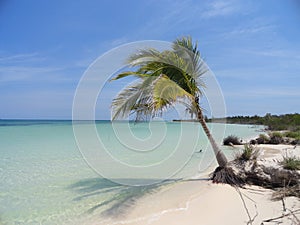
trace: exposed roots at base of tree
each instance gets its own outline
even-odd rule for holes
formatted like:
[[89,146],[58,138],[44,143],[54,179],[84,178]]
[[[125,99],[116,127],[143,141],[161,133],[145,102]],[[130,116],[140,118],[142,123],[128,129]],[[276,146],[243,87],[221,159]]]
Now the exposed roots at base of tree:
[[245,185],[245,181],[239,176],[235,174],[234,170],[230,167],[217,167],[213,173],[212,172],[211,178],[214,184],[215,183],[222,183],[232,185],[232,186],[241,187]]

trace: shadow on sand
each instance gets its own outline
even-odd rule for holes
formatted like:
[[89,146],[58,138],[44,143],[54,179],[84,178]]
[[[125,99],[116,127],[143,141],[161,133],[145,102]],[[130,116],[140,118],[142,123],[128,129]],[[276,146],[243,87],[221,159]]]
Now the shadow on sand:
[[121,217],[125,215],[128,210],[132,208],[135,204],[138,199],[142,197],[146,194],[152,193],[157,191],[163,186],[164,186],[173,184],[179,180],[168,180],[155,184],[144,186],[127,186],[119,184],[103,178],[94,178],[90,179],[85,179],[75,183],[68,187],[73,191],[80,195],[73,200],[76,201],[80,201],[84,199],[93,197],[97,195],[102,196],[101,199],[105,196],[111,196],[93,206],[87,210],[87,213],[92,213],[96,210],[101,210],[101,215],[108,217]]

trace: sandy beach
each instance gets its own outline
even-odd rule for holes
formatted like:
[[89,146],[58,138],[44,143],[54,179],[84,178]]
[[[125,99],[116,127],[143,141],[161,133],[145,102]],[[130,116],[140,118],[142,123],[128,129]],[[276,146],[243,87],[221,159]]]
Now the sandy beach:
[[[155,193],[144,196],[136,202],[130,208],[126,214],[107,224],[121,224],[140,225],[144,224],[159,225],[197,225],[201,224],[206,225],[232,225],[251,224],[255,225],[280,224],[300,224],[300,202],[298,198],[292,197],[285,198],[284,201],[275,201],[271,200],[274,191],[256,186],[247,186],[244,188],[235,188],[228,185],[220,184],[215,184],[204,178],[202,179],[188,180],[164,187]],[[300,156],[300,146],[295,147],[287,145],[261,145],[256,146],[262,150],[259,159],[273,166],[282,159],[282,156],[287,154]],[[267,220],[279,217],[278,219],[267,222]],[[292,214],[291,211],[298,211]],[[281,216],[289,214],[283,217]]]

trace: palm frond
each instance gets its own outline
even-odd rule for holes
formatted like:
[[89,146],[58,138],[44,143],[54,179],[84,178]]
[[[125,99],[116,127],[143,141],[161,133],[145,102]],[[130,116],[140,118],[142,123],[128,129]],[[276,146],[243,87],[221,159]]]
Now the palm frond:
[[174,41],[172,47],[174,52],[182,58],[184,59],[187,65],[187,69],[184,71],[187,71],[193,79],[197,82],[197,86],[199,86],[206,87],[202,85],[204,84],[201,80],[201,76],[208,72],[208,68],[201,57],[200,53],[198,49],[198,46],[197,41],[194,45],[191,37],[182,37],[184,38],[179,38]]
[[146,64],[150,62],[159,62],[159,61],[161,54],[158,50],[151,48],[147,48],[149,49],[141,49],[134,54],[130,56],[127,62],[130,66],[140,66]]
[[151,78],[147,78],[139,80],[121,90],[118,94],[113,100],[112,105],[112,118],[113,120],[119,118],[124,118],[129,115],[131,111],[137,111],[140,106],[143,105],[145,106],[148,102],[151,102],[151,92],[150,90],[151,84],[154,79],[154,78],[149,77]]
[[111,81],[116,80],[129,76],[134,76],[140,78],[148,76],[146,75],[148,74],[137,72],[139,71],[134,72],[136,71],[128,71],[120,73],[115,77],[110,80]]
[[188,99],[191,103],[194,99],[194,96],[189,93],[182,88],[176,83],[170,79],[165,75],[160,75],[153,83],[153,99],[154,109],[157,110],[163,110],[161,109],[166,108],[171,105],[172,105],[180,99]]

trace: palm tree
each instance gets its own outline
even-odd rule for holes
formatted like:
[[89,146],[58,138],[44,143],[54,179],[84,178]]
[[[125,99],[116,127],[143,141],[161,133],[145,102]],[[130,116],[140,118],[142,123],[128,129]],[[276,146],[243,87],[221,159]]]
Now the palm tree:
[[[196,116],[202,127],[213,149],[219,166],[216,170],[213,177],[216,182],[236,183],[231,181],[233,176],[230,170],[228,173],[227,165],[228,161],[224,154],[219,147],[214,139],[207,126],[199,102],[202,95],[202,91],[205,86],[203,82],[202,77],[208,70],[200,56],[199,50],[190,37],[184,37],[174,40],[171,50],[160,51],[153,49],[143,49],[130,56],[128,60],[128,64],[137,69],[134,71],[130,71],[119,73],[113,80],[117,80],[129,76],[133,76],[139,78],[134,83],[126,87],[114,98],[112,103],[113,119],[126,116],[130,113],[136,113],[136,119],[138,120],[145,117],[148,118],[162,113],[171,107],[176,103],[180,103],[184,105],[192,117]],[[230,173],[230,179],[225,175]]]

